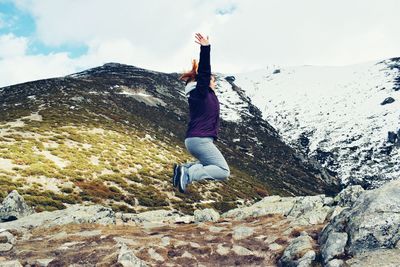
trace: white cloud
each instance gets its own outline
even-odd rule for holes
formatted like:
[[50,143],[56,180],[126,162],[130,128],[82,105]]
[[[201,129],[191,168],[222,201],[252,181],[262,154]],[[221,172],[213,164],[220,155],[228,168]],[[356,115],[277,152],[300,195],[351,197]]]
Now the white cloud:
[[24,37],[16,37],[15,35],[11,34],[7,34],[5,35],[1,35],[0,38],[0,59],[7,57],[8,58],[12,58],[18,56],[24,55],[26,51],[28,44],[28,39]]
[[63,76],[69,73],[75,72],[79,65],[71,59],[69,58],[67,53],[52,53],[48,55],[28,55],[27,51],[29,43],[29,39],[25,37],[18,37],[12,34],[6,34],[4,35],[0,35],[0,87],[28,81],[53,77]]
[[31,56],[27,55],[17,56],[0,60],[0,87],[34,80],[54,77],[63,76],[68,73],[75,72],[75,67],[73,63],[66,53],[58,53],[56,54]]
[[[198,46],[194,41],[194,32],[201,32],[209,36],[212,46],[212,69],[217,72],[232,73],[246,71],[272,64],[287,65],[343,65],[384,58],[400,56],[400,38],[397,28],[400,23],[400,17],[396,14],[400,7],[400,0],[355,0],[351,1],[343,0],[330,1],[312,0],[295,1],[291,0],[278,1],[274,0],[178,0],[174,1],[150,0],[143,1],[121,0],[110,1],[106,0],[15,0],[16,5],[33,16],[36,22],[36,31],[33,37],[48,45],[76,44],[89,46],[88,53],[73,59],[65,57],[66,64],[55,58],[56,54],[47,55],[52,65],[60,61],[61,66],[49,68],[34,60],[34,56],[21,56],[21,51],[26,50],[21,40],[19,52],[0,52],[12,64],[10,57],[18,55],[32,63],[33,69],[44,68],[40,75],[49,74],[43,78],[66,72],[61,75],[113,61],[165,72],[178,72],[189,68],[191,59],[199,56]],[[37,72],[26,70],[29,75]],[[37,62],[38,66],[33,67],[33,62]],[[17,42],[13,37],[9,42]],[[44,55],[38,56],[43,59]]]
[[400,40],[395,25],[399,25],[400,19],[395,10],[399,10],[400,2],[395,0],[379,1],[346,1],[342,0],[332,1],[309,0],[305,1],[239,1],[237,10],[222,27],[214,28],[213,35],[217,37],[219,42],[215,44],[214,56],[217,61],[221,61],[229,55],[229,59],[232,64],[245,66],[254,65],[261,68],[268,64],[297,65],[309,64],[326,65],[343,65],[380,58],[400,55],[400,46],[396,46]]

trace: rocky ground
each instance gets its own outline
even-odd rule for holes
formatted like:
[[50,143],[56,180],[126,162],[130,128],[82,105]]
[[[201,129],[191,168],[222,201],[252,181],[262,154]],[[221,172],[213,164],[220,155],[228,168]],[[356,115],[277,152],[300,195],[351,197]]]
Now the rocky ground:
[[353,186],[345,189],[334,198],[323,195],[290,197],[269,196],[254,204],[240,207],[221,214],[212,209],[197,210],[192,214],[184,214],[175,210],[157,210],[140,213],[115,213],[112,209],[99,205],[84,206],[80,204],[68,205],[67,209],[47,212],[34,213],[24,202],[23,198],[15,190],[9,194],[0,208],[0,215],[3,221],[0,225],[0,266],[332,266],[399,266],[400,258],[400,180],[389,183],[377,189],[365,191],[359,186]]
[[4,254],[4,260],[18,259],[23,266],[37,262],[49,262],[48,266],[68,266],[74,264],[79,264],[86,266],[130,266],[127,262],[141,262],[149,266],[250,266],[254,265],[263,266],[273,266],[289,242],[303,231],[315,238],[322,225],[316,225],[311,227],[299,228],[291,226],[290,221],[283,218],[279,215],[270,215],[243,221],[237,221],[230,219],[222,219],[216,222],[192,223],[176,223],[165,225],[145,225],[126,224],[118,222],[114,225],[102,225],[86,223],[57,226],[36,229],[26,237],[15,244],[13,250]]

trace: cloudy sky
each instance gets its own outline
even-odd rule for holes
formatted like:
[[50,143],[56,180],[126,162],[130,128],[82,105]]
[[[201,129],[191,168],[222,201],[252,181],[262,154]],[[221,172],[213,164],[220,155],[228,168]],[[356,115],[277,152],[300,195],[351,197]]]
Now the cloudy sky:
[[194,33],[199,32],[209,36],[212,47],[212,70],[228,74],[254,70],[271,65],[345,65],[400,56],[399,14],[400,0],[337,0],[333,1],[313,0],[141,0],[0,0],[0,87],[32,80],[61,76],[111,62],[118,62],[163,72],[180,72],[189,68],[191,59],[198,57],[199,45],[194,42]]

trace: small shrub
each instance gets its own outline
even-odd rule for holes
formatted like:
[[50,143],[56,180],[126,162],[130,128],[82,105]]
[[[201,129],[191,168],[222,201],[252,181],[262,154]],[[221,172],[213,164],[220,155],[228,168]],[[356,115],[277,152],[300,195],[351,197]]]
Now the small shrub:
[[74,183],[83,191],[81,192],[80,192],[82,199],[86,200],[90,200],[94,202],[99,200],[97,199],[113,199],[119,201],[121,200],[121,194],[111,191],[109,187],[105,186],[103,182],[99,180],[96,180],[92,181],[79,181]]
[[212,203],[213,207],[217,210],[222,213],[226,212],[237,207],[237,204],[234,202],[218,201],[220,202],[216,202]]
[[69,187],[64,187],[60,189],[61,191],[68,194],[73,192],[73,188]]
[[114,186],[111,186],[109,187],[110,191],[117,193],[122,193],[120,189]]

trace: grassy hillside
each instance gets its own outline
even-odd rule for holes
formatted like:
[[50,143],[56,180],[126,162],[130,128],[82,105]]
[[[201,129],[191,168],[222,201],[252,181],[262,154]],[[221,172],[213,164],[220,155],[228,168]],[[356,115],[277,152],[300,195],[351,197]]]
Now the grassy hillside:
[[223,210],[236,206],[236,199],[258,199],[268,194],[265,186],[233,167],[231,179],[225,183],[216,183],[204,182],[191,185],[188,194],[182,194],[172,188],[170,180],[173,162],[184,162],[193,160],[183,147],[173,138],[139,127],[118,123],[101,115],[90,114],[85,109],[77,110],[39,107],[40,111],[34,112],[24,109],[15,109],[9,116],[7,122],[3,121],[0,125],[0,154],[1,164],[0,173],[1,201],[12,189],[17,189],[24,197],[29,204],[34,206],[36,211],[60,209],[65,207],[63,203],[75,203],[90,202],[106,204],[117,210],[134,212],[161,207],[173,207],[189,212],[194,208],[211,207]]

